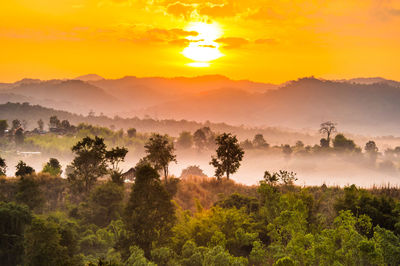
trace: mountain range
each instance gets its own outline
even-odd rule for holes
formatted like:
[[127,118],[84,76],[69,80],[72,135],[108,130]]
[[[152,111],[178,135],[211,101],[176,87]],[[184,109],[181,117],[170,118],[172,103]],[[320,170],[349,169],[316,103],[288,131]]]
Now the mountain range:
[[201,121],[223,122],[235,125],[262,126],[281,126],[291,128],[317,128],[321,122],[329,120],[337,122],[340,130],[363,134],[392,135],[400,134],[400,82],[379,78],[358,78],[346,80],[326,80],[310,77],[287,82],[279,85],[242,80],[238,81],[219,75],[202,76],[190,78],[186,77],[168,78],[155,77],[141,78],[130,76],[118,79],[106,79],[93,73],[73,79],[44,81],[36,79],[26,79],[13,83],[0,83],[0,103],[13,102],[26,102],[81,114],[86,114],[91,111],[112,116],[117,115],[124,117],[147,116],[162,119],[183,119]]

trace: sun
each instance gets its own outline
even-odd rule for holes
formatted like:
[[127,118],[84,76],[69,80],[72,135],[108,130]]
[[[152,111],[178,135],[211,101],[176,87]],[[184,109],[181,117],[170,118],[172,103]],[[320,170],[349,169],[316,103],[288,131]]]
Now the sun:
[[181,53],[186,57],[194,61],[194,62],[188,64],[189,66],[196,67],[208,67],[211,61],[216,60],[224,55],[219,51],[219,44],[215,41],[222,36],[222,31],[217,23],[211,23],[211,24],[200,22],[192,22],[184,29],[187,31],[194,31],[199,34],[195,36],[188,36],[187,38],[190,42],[188,46]]

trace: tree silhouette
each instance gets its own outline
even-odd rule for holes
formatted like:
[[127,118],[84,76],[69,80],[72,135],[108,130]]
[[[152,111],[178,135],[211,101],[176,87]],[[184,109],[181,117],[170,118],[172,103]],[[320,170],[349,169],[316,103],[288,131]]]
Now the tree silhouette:
[[69,168],[68,180],[80,190],[88,192],[99,177],[107,173],[106,154],[106,146],[103,139],[96,136],[94,139],[86,137],[73,146],[72,150],[76,155],[74,159]]
[[321,123],[319,131],[322,134],[326,134],[327,145],[329,148],[330,143],[330,139],[332,134],[336,133],[337,129],[336,128],[336,123],[330,122],[332,121],[326,121],[328,122]]
[[163,170],[165,181],[166,183],[168,177],[169,163],[173,162],[177,162],[174,152],[175,149],[173,143],[169,140],[168,135],[153,134],[146,143],[144,147],[147,154],[145,158],[147,161],[153,164],[156,170]]
[[213,156],[210,164],[216,168],[215,175],[219,180],[225,172],[228,180],[230,175],[236,172],[240,166],[240,162],[242,161],[244,153],[243,149],[240,146],[236,137],[230,134],[224,133],[216,137],[215,141],[217,145],[216,151],[217,155],[216,157]]

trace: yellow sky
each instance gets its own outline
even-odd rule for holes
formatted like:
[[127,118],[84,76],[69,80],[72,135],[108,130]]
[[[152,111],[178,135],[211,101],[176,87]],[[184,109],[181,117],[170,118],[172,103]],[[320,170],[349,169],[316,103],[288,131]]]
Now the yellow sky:
[[[314,76],[328,78],[346,78],[364,76],[379,76],[400,80],[400,1],[380,0],[291,0],[278,1],[240,0],[88,0],[15,0],[0,2],[0,81],[9,82],[26,77],[46,79],[73,77],[89,73],[95,73],[108,78],[117,78],[125,75],[146,76],[193,76],[207,74],[222,74],[232,78],[278,83],[304,76]],[[216,60],[206,61],[208,67],[192,67],[188,65],[203,58]],[[199,28],[191,27],[194,23],[213,26],[202,32],[195,32]],[[213,29],[218,31],[218,36],[212,35]],[[209,56],[217,52],[224,56]],[[191,45],[190,54],[184,52]]]

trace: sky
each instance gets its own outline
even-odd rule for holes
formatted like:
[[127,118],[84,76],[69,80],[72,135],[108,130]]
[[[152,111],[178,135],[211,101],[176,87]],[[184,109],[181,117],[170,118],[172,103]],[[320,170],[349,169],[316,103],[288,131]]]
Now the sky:
[[195,76],[209,74],[222,74],[234,79],[246,79],[263,82],[279,83],[305,76],[313,76],[330,79],[379,76],[400,81],[400,0],[291,0],[276,1],[242,0],[147,0],[15,0],[0,2],[0,82],[11,82],[24,78],[50,79],[55,78],[72,78],[83,74],[95,73],[107,78],[117,78],[127,75],[142,77],[155,76],[171,77],[180,76]]

